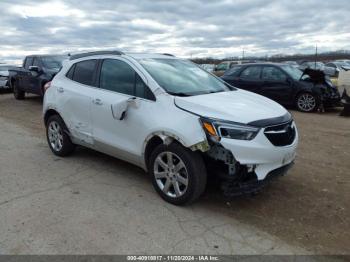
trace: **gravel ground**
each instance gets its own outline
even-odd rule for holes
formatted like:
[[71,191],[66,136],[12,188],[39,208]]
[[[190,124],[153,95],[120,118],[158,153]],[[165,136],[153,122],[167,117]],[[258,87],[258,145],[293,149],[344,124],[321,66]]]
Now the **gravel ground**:
[[46,143],[45,134],[41,119],[41,100],[36,97],[30,97],[23,101],[15,101],[11,95],[0,95],[0,254],[68,254],[170,253],[255,254],[350,254],[350,177],[350,119],[339,117],[337,110],[322,114],[304,114],[292,111],[301,135],[296,164],[286,177],[281,178],[273,183],[257,196],[236,198],[229,201],[223,199],[216,187],[209,185],[207,191],[200,201],[189,207],[176,207],[163,202],[154,191],[146,174],[139,168],[91,150],[80,148],[71,157],[62,159],[51,154]]

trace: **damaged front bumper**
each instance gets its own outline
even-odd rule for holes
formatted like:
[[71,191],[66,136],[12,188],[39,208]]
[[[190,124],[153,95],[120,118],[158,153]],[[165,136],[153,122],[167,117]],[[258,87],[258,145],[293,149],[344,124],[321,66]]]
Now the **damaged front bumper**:
[[296,150],[298,142],[298,134],[294,123],[292,123],[295,131],[294,136],[289,145],[273,145],[277,142],[270,137],[269,128],[263,128],[252,141],[228,139],[222,138],[220,142],[212,147],[206,154],[208,159],[209,170],[220,176],[223,182],[222,186],[225,196],[236,196],[242,194],[253,193],[258,191],[274,177],[284,175],[293,164],[296,156]]

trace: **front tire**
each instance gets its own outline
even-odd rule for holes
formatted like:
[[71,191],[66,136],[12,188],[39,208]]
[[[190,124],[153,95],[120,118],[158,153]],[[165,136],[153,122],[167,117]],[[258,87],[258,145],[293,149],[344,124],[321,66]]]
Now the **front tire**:
[[194,152],[177,143],[173,143],[169,145],[161,144],[155,148],[150,157],[148,168],[149,172],[151,175],[154,188],[163,199],[168,202],[175,205],[183,205],[191,203],[199,198],[205,190],[207,179],[207,172],[202,157],[198,152]]
[[69,137],[67,128],[62,119],[59,115],[52,115],[48,120],[46,126],[47,141],[51,150],[55,155],[60,156],[62,157],[67,156],[73,152],[75,148],[75,146],[71,141],[70,137]]
[[12,86],[13,90],[13,93],[16,100],[23,100],[25,97],[25,92],[19,89],[19,88],[16,82],[13,82]]
[[296,106],[299,111],[303,112],[307,112],[307,113],[316,111],[318,107],[319,103],[318,100],[315,95],[305,92],[300,94],[299,94],[296,99]]

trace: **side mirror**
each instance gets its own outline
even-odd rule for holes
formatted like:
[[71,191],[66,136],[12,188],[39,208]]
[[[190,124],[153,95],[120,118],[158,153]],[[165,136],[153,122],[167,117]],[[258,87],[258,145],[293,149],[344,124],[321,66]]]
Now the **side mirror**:
[[113,118],[117,120],[121,120],[125,119],[128,109],[131,106],[137,108],[138,108],[138,102],[136,98],[137,97],[133,97],[125,100],[123,100],[113,105],[111,105],[111,109]]
[[41,70],[38,66],[30,66],[29,69],[29,71],[35,72],[39,73]]

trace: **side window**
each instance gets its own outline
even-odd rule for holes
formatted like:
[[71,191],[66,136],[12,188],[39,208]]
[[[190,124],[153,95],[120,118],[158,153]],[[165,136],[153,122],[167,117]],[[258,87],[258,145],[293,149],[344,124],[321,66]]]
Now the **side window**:
[[136,78],[135,81],[135,96],[138,97],[147,99],[155,101],[156,99],[154,95],[150,90],[144,83],[143,81],[137,73],[135,73]]
[[40,62],[39,59],[35,57],[33,61],[33,66],[38,66],[39,67],[40,66]]
[[270,67],[272,66],[266,67],[267,66],[263,67],[262,76],[262,80],[267,81],[275,81],[282,82],[286,81],[287,77],[286,74],[279,69],[275,67]]
[[101,68],[100,79],[100,88],[124,94],[135,96],[152,100],[156,100],[155,99],[153,94],[134,70],[133,68],[126,63],[122,61],[113,59],[104,60]]
[[259,66],[250,66],[243,70],[243,71],[240,76],[241,78],[249,80],[260,80],[261,67]]
[[79,62],[75,64],[75,67],[73,76],[73,80],[75,81],[86,85],[95,86],[94,81],[95,70],[97,62],[97,60],[87,60],[85,61]]
[[66,77],[72,80],[73,80],[73,76],[75,68],[75,64],[73,65],[72,65],[68,72],[67,71]]
[[242,67],[243,66],[233,66],[232,68],[226,71],[224,75],[229,76],[237,76],[239,73]]
[[135,72],[129,65],[122,61],[110,59],[106,59],[103,63],[101,70],[100,79],[100,88],[107,90],[113,91],[129,95],[134,95]]
[[27,57],[25,61],[24,67],[25,69],[29,69],[30,65],[31,67],[33,62],[33,57]]
[[222,63],[223,64],[219,64],[217,67],[218,72],[219,71],[226,70],[228,68],[228,64],[226,63]]

